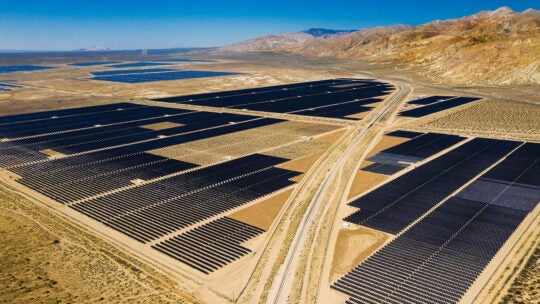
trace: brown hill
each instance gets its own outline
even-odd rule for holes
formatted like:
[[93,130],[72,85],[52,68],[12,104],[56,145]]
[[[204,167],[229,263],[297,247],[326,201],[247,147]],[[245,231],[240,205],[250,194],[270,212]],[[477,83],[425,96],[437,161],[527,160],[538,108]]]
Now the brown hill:
[[418,67],[421,73],[431,78],[459,84],[540,84],[540,15],[538,10],[529,9],[521,13],[515,12],[505,6],[494,11],[483,11],[474,15],[457,19],[439,20],[418,26],[402,25],[361,30],[347,35],[336,36],[326,39],[307,39],[294,43],[271,46],[267,48],[252,48],[259,50],[275,50],[291,52],[307,56],[317,57],[362,58],[378,62],[405,65],[405,67]]
[[269,50],[283,49],[291,46],[295,46],[308,41],[315,40],[321,41],[333,37],[342,36],[356,31],[354,30],[336,30],[317,28],[312,28],[310,29],[296,33],[284,33],[272,35],[267,35],[245,41],[222,47],[221,50],[226,51],[246,51]]
[[287,48],[285,47],[295,46],[309,40],[316,39],[313,36],[306,33],[280,33],[282,34],[267,35],[252,39],[227,46],[221,47],[221,50],[226,51],[246,51],[269,50],[277,50]]
[[308,41],[286,50],[309,56],[364,57],[377,61],[403,64],[422,67],[423,73],[433,78],[444,79],[455,83],[524,84],[540,84],[540,11],[530,9],[522,13],[513,12],[510,8],[504,7],[494,11],[485,11],[463,18],[432,22],[414,27],[401,26],[360,31],[346,36],[333,38],[325,41]]

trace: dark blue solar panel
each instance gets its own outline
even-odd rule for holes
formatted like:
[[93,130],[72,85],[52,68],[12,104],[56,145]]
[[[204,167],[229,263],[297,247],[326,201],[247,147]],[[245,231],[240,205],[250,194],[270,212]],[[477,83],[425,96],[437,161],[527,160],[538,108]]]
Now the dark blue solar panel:
[[336,118],[341,118],[358,120],[360,118],[351,118],[346,116],[362,113],[369,111],[373,108],[371,107],[361,106],[362,102],[355,103],[343,104],[338,104],[331,106],[327,106],[315,109],[302,111],[293,113],[302,115],[323,117]]
[[118,68],[136,67],[153,66],[158,66],[165,65],[169,65],[169,63],[163,63],[146,61],[142,61],[140,62],[126,63],[110,65],[107,67]]
[[[60,119],[64,117],[83,115],[82,116],[104,112],[116,111],[120,109],[124,110],[142,107],[147,107],[147,106],[124,102],[120,103],[116,103],[97,106],[75,108],[32,113],[4,116],[0,116],[1,132],[7,132],[8,128],[6,125],[19,125],[31,121],[35,121],[32,123],[39,123],[35,120],[43,120]],[[29,132],[29,134],[36,135],[35,127],[27,125],[26,124],[24,128],[19,127],[15,127],[16,129],[28,129],[24,132]],[[76,119],[80,121],[80,118]]]
[[533,172],[538,169],[538,162],[540,162],[540,144],[536,143],[526,143],[505,160],[491,170],[484,176],[487,178],[511,182],[516,181],[516,182],[528,184],[536,186],[540,186],[540,174],[537,173],[530,176],[536,176],[536,179],[528,179],[528,172]]
[[90,66],[103,65],[107,64],[111,64],[120,63],[116,61],[106,61],[102,62],[89,62],[71,63],[67,65],[81,67]]
[[10,84],[4,83],[0,83],[0,87],[7,87],[16,88],[20,88],[23,86]]
[[155,69],[145,69],[125,70],[115,70],[103,71],[91,72],[92,75],[97,76],[119,75],[126,74],[133,74],[148,73],[163,72],[176,71],[173,69],[153,68]]
[[326,80],[268,87],[193,95],[155,99],[162,102],[185,103],[207,106],[222,107],[281,113],[287,113],[311,116],[355,119],[347,116],[371,110],[370,104],[376,103],[382,100],[381,96],[386,95],[392,91],[393,86],[386,83],[357,79],[332,79]]
[[[272,99],[290,96],[292,93],[297,94],[304,94],[307,92],[318,92],[322,92],[329,90],[329,86],[341,84],[357,83],[362,84],[368,82],[364,81],[361,82],[349,79],[330,79],[326,80],[287,84],[282,85],[236,90],[207,93],[170,97],[155,99],[156,101],[176,103],[199,103],[199,101],[204,102],[218,98],[222,100],[227,97],[236,98],[249,96],[252,94],[257,94],[260,100],[267,100],[266,96],[261,93],[272,94]],[[277,92],[283,95],[278,94],[276,97]],[[204,106],[208,104],[200,104]]]
[[20,72],[21,71],[31,71],[49,69],[53,68],[54,67],[44,66],[24,65],[20,65],[18,66],[0,66],[0,73]]
[[155,62],[217,62],[214,60],[196,59],[180,58],[171,58],[169,59],[160,59],[150,60],[148,61]]
[[400,116],[411,117],[416,117],[416,118],[425,116],[442,111],[459,106],[475,101],[481,98],[467,97],[461,97],[445,101],[436,103],[406,111],[400,113]]
[[375,163],[361,169],[364,171],[382,174],[387,175],[392,175],[404,169],[404,167],[395,165]]
[[400,155],[414,156],[415,157],[426,158],[443,150],[463,140],[465,138],[459,136],[435,133],[427,133],[403,143],[386,149],[382,152]]
[[188,79],[210,77],[222,76],[235,75],[240,73],[225,72],[203,71],[170,71],[172,72],[152,73],[136,74],[112,76],[101,76],[90,78],[93,80],[107,81],[127,83],[138,83],[149,82],[164,81],[173,80]]
[[445,100],[456,97],[454,96],[432,96],[428,97],[410,101],[407,103],[421,105],[426,105],[441,101]]
[[351,297],[349,303],[458,303],[460,299],[526,216],[526,212],[451,197],[449,200],[363,262],[337,281],[330,287]]
[[419,136],[423,134],[425,133],[423,133],[410,131],[406,131],[398,130],[385,134],[388,136],[400,137],[405,138],[411,138],[411,139]]
[[520,144],[516,142],[494,140],[477,138],[405,174],[349,203],[350,205],[361,209],[344,219],[353,223],[362,225],[394,234],[400,231],[442,200]]

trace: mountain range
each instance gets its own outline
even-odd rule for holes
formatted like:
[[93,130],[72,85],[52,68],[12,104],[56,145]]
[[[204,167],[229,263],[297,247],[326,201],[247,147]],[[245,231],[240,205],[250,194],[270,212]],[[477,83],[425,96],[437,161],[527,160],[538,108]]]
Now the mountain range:
[[332,37],[341,36],[355,32],[357,30],[337,30],[318,28],[312,28],[307,30],[295,33],[283,33],[271,35],[267,35],[227,46],[222,47],[221,50],[228,51],[245,51],[268,50],[279,50],[291,46],[295,46],[307,41],[321,39],[327,39]]
[[319,33],[316,29],[309,30],[298,33],[288,33],[264,36],[221,48],[227,51],[266,51],[287,52],[312,57],[360,58],[379,63],[393,64],[402,68],[415,68],[423,75],[434,79],[462,85],[485,84],[540,84],[540,11],[531,9],[521,12],[516,12],[506,6],[493,11],[482,11],[476,14],[462,18],[433,21],[419,26],[401,25],[364,29],[357,31],[341,31],[323,30]]

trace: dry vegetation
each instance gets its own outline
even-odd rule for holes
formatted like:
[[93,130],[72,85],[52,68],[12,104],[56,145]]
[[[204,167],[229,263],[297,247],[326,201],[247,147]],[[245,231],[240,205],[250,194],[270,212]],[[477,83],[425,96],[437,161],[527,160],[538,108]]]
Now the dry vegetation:
[[[349,199],[353,198],[366,191],[380,184],[389,177],[387,175],[371,172],[359,170],[355,175],[348,196]],[[407,141],[410,139],[405,138],[390,136],[383,136],[380,140],[369,152],[366,157],[366,159],[373,156],[381,151],[402,143]],[[360,168],[361,169],[370,165],[374,163],[366,160],[361,163]]]
[[366,191],[380,184],[389,177],[388,176],[381,174],[370,172],[360,170],[356,174],[348,196],[349,199],[353,198]]
[[182,293],[178,284],[109,244],[91,235],[48,210],[12,193],[0,188],[0,287],[0,303],[88,303],[92,302],[115,303],[187,303],[194,301]]
[[540,105],[514,102],[490,100],[484,100],[462,110],[426,123],[414,128],[419,130],[449,132],[467,135],[484,136],[494,136],[498,137],[540,141],[540,129],[539,125],[540,109]]
[[[335,126],[303,122],[288,121],[271,125],[214,137],[159,149],[150,151],[151,153],[162,156],[176,159],[201,165],[206,165],[223,161],[230,158],[235,158],[273,148],[289,144],[297,141],[300,143],[286,146],[294,150],[294,153],[282,153],[293,157],[288,158],[293,159],[302,156],[311,149],[302,149],[302,142],[306,142],[305,145],[314,146],[317,151],[322,144],[313,143],[309,138],[316,135],[334,130],[339,127]],[[274,155],[278,152],[270,152],[270,155]],[[301,144],[301,148],[296,146]]]
[[240,210],[228,216],[229,217],[268,231],[281,210],[283,206],[288,199],[293,190],[292,188],[288,190],[284,191],[277,194],[252,206]]
[[171,122],[158,122],[160,123],[155,123],[141,126],[141,128],[143,128],[157,131],[162,130],[179,127],[184,126],[184,124],[177,123]]
[[332,263],[332,272],[330,278],[330,282],[333,282],[343,275],[350,271],[368,257],[386,241],[388,237],[385,233],[372,229],[364,227],[359,227],[355,229],[341,229],[338,234]]
[[62,153],[55,151],[51,149],[46,149],[39,151],[39,152],[49,156],[52,157],[58,158],[65,157],[66,155]]
[[522,304],[527,303],[540,303],[540,247],[537,247],[534,252],[530,257],[525,266],[513,282],[507,294],[500,303]]
[[324,40],[308,40],[285,50],[309,56],[330,56],[340,58],[366,58],[372,61],[405,65],[407,67],[420,67],[420,74],[437,81],[443,81],[458,85],[499,84],[538,84],[540,80],[540,25],[540,15],[536,12],[517,13],[505,8],[492,12],[488,11],[457,19],[437,21],[414,27],[402,25],[366,29],[347,35]]
[[366,158],[368,158],[384,150],[389,148],[400,144],[405,142],[409,140],[408,138],[404,138],[391,136],[383,136],[383,138],[379,141],[375,147],[371,149]]

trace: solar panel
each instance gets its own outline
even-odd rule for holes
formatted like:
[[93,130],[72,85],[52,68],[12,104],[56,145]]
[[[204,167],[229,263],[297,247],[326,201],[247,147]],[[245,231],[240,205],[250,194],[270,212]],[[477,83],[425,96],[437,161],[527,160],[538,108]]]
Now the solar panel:
[[227,72],[205,71],[191,71],[184,70],[180,71],[176,71],[153,73],[146,73],[136,74],[122,75],[98,76],[91,78],[91,80],[108,81],[126,83],[139,83],[150,82],[163,81],[176,80],[211,77],[226,76],[241,74],[239,73]]
[[164,72],[174,71],[176,70],[172,69],[154,68],[156,69],[144,69],[124,70],[116,70],[100,71],[90,72],[92,75],[97,76],[119,75],[128,74],[134,74],[149,73]]
[[459,106],[479,100],[481,98],[467,97],[460,97],[436,103],[402,112],[398,115],[406,117],[414,117],[416,118],[425,116]]
[[155,99],[161,102],[184,103],[215,107],[222,107],[260,111],[322,117],[349,119],[355,119],[348,116],[372,110],[370,104],[381,102],[384,96],[390,93],[395,88],[387,83],[361,79],[331,79],[319,81],[267,87],[183,96]]
[[166,59],[152,59],[147,61],[156,62],[216,62],[215,60],[199,59],[178,58],[177,58],[170,58]]
[[19,65],[17,66],[0,66],[0,73],[20,72],[35,71],[40,70],[51,69],[55,67],[45,66],[23,65]]
[[105,61],[101,62],[85,62],[73,63],[67,64],[70,66],[82,67],[91,66],[103,65],[119,63],[118,61]]
[[441,101],[447,100],[451,98],[453,98],[456,96],[432,96],[424,98],[408,101],[408,103],[413,104],[422,105],[426,105]]
[[153,66],[170,65],[170,63],[160,62],[140,61],[141,62],[124,63],[109,65],[106,67],[117,68],[121,68],[136,67]]
[[385,134],[388,136],[401,137],[405,138],[409,138],[411,139],[419,136],[423,134],[425,134],[424,133],[409,131],[398,130]]

